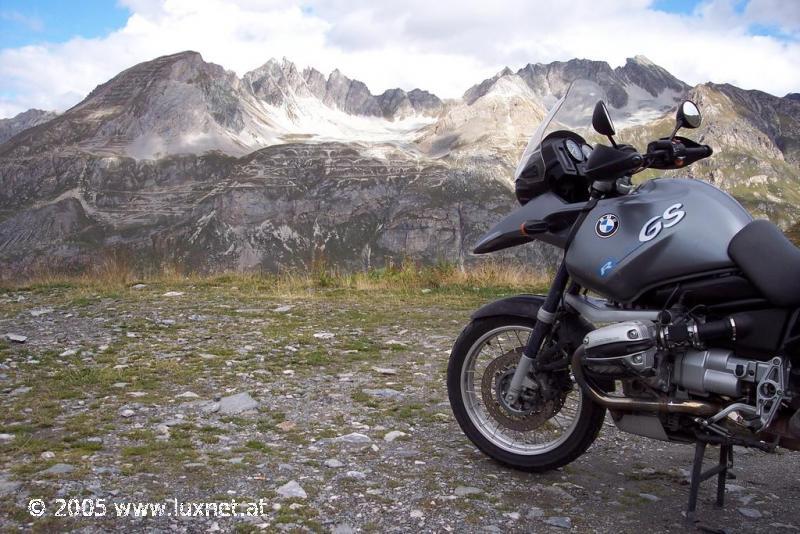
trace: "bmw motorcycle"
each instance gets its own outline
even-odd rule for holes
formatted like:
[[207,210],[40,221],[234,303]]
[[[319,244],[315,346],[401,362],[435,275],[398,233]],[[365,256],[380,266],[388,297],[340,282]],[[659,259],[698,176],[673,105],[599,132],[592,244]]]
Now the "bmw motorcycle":
[[[689,100],[679,105],[673,134],[649,143],[644,154],[615,140],[616,132],[598,85],[583,80],[572,84],[534,133],[515,172],[516,196],[522,205],[495,225],[478,243],[473,252],[483,254],[539,240],[565,251],[547,295],[520,295],[493,302],[477,310],[456,341],[449,360],[447,382],[450,404],[461,429],[480,450],[499,462],[518,469],[537,472],[564,466],[584,453],[601,431],[607,410],[619,430],[659,440],[696,444],[687,515],[693,518],[700,481],[718,477],[717,503],[721,506],[734,445],[773,451],[778,447],[800,451],[800,251],[771,222],[754,219],[732,196],[707,183],[693,179],[657,178],[633,186],[632,176],[646,169],[681,169],[712,155],[712,149],[676,134],[682,128],[697,128],[702,120],[697,106]],[[703,454],[708,444],[720,446],[720,464],[703,472]],[[582,127],[585,135],[608,140],[593,147],[578,133]],[[586,132],[590,117],[594,132]]]

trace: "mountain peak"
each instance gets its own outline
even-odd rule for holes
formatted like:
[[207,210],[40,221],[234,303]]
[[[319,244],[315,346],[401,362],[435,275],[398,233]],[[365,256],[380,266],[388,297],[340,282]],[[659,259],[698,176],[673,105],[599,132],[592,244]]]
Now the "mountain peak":
[[633,63],[638,64],[642,66],[653,66],[658,67],[655,63],[644,55],[636,55],[632,58],[627,58],[625,63]]

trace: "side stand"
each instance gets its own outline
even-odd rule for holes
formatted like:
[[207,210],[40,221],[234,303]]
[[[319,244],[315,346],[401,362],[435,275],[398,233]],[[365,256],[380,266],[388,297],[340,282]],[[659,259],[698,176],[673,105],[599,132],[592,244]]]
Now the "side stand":
[[733,465],[733,446],[729,444],[720,444],[720,451],[719,464],[703,472],[703,463],[707,442],[699,440],[696,444],[694,460],[692,471],[688,506],[686,517],[687,523],[694,524],[699,490],[702,482],[717,475],[717,494],[716,505],[721,508],[724,505],[726,482],[728,471]]

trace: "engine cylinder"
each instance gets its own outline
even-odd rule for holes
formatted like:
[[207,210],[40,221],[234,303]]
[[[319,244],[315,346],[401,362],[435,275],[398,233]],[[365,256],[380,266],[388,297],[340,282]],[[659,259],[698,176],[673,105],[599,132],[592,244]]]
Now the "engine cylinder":
[[721,349],[710,349],[706,350],[691,350],[681,355],[676,355],[674,369],[674,382],[694,394],[703,395],[714,393],[736,397],[742,395],[742,380],[746,375],[749,366],[752,362],[735,356],[732,351]]

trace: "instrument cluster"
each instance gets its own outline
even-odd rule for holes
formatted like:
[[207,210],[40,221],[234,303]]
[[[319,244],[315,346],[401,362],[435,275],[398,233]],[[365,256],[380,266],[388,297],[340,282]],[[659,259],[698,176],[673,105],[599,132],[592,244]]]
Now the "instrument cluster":
[[579,163],[586,161],[593,150],[590,145],[586,144],[580,145],[572,139],[567,139],[564,146],[572,159]]

